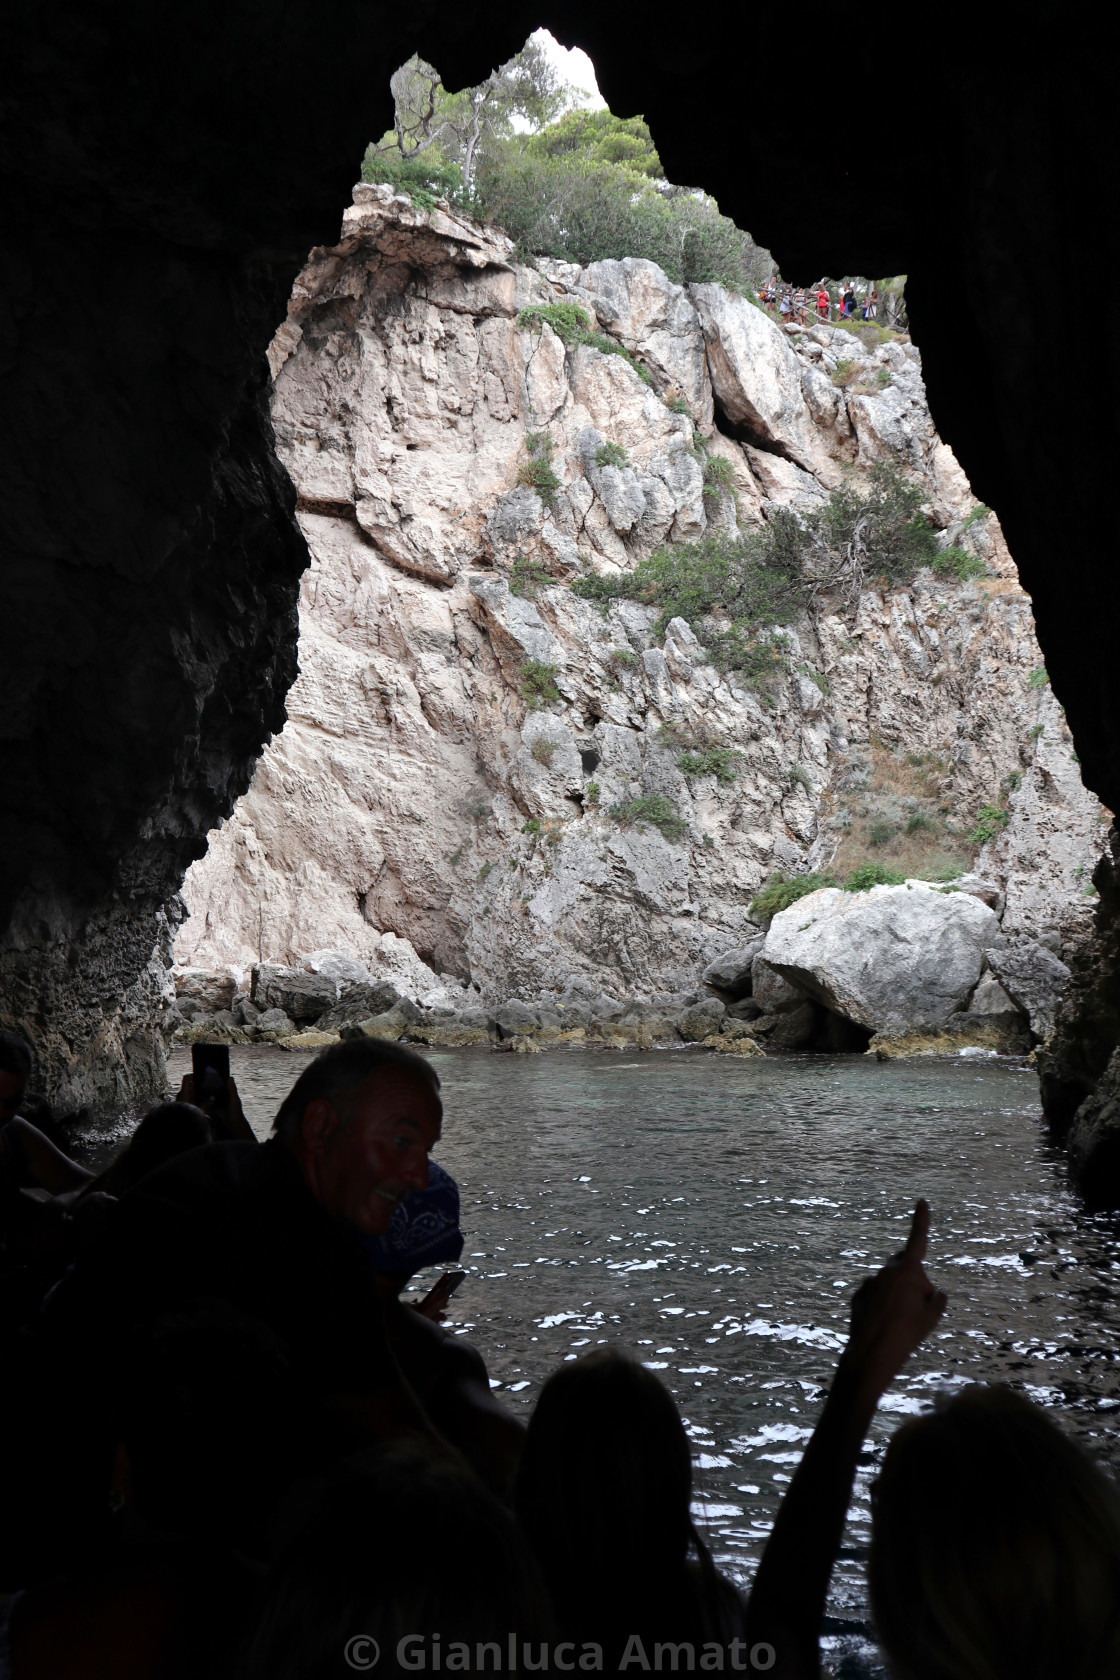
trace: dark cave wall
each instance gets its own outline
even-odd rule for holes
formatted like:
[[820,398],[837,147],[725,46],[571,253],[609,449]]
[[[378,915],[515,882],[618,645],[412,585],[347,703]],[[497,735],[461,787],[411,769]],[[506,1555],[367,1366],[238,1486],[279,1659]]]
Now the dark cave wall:
[[573,4],[495,8],[208,0],[171,17],[129,4],[44,7],[10,7],[0,150],[9,252],[0,327],[3,558],[7,613],[0,754],[5,799],[0,866],[0,1016],[34,1038],[62,1106],[123,1107],[161,1084],[154,1008],[163,965],[151,962],[184,869],[248,783],[256,752],[281,723],[296,656],[295,592],[306,556],[288,483],[275,461],[263,394],[264,352],[309,247],[334,240],[365,143],[389,121],[388,75],[415,49],[438,63],[449,86],[477,81],[540,24],[590,52],[612,108],[647,115],[671,178],[702,184],[801,281],[829,272],[905,273],[935,419],[981,495],[997,509],[1035,603],[1039,636],[1091,787],[1113,807],[1120,793],[1114,642],[1119,621],[1115,503],[1104,467],[1115,458],[1114,218],[1108,211],[1117,119],[1104,55],[1036,7],[1018,8],[1014,35],[959,8],[843,41],[845,56],[800,53],[740,7],[709,5],[699,26],[637,29],[626,10]]

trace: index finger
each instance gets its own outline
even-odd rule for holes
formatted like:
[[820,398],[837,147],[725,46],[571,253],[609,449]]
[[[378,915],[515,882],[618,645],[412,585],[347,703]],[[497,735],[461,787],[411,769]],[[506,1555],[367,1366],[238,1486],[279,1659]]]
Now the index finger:
[[903,1253],[905,1258],[921,1262],[926,1255],[930,1222],[930,1210],[928,1204],[923,1197],[916,1204],[909,1235]]

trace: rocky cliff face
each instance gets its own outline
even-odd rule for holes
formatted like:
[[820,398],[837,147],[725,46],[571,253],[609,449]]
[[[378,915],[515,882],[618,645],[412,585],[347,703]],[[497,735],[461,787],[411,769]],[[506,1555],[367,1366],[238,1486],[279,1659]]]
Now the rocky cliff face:
[[[751,939],[750,899],[774,868],[828,867],[887,807],[896,833],[939,824],[939,846],[960,855],[981,806],[1006,805],[1010,821],[980,862],[1006,893],[1005,927],[1067,953],[1092,907],[1083,895],[1103,840],[1100,808],[1081,785],[1063,717],[1045,685],[1029,607],[994,518],[976,518],[968,483],[929,419],[917,350],[821,326],[790,337],[753,305],[711,286],[675,287],[649,262],[518,266],[507,241],[437,209],[428,215],[382,188],[358,188],[337,248],[313,252],[273,346],[273,423],[313,560],[300,594],[300,675],[288,698],[288,723],[264,753],[250,788],[187,876],[179,964],[244,973],[261,960],[297,966],[325,950],[341,951],[420,1001],[682,993],[718,954]],[[656,635],[654,609],[618,601],[605,610],[570,593],[578,575],[629,569],[658,546],[761,520],[777,506],[807,507],[881,460],[920,480],[930,513],[949,541],[982,555],[988,575],[965,585],[923,571],[909,588],[864,592],[854,615],[822,609],[785,636],[784,674],[768,697],[714,668],[683,619]],[[565,346],[549,326],[519,327],[522,309],[574,301],[625,355]],[[527,434],[548,432],[560,488],[547,500],[522,483]],[[681,768],[682,742],[732,748],[733,780]],[[703,453],[724,461],[735,496],[704,485]],[[641,800],[659,800],[660,826],[625,813]],[[599,464],[604,442],[626,451],[626,465]]]

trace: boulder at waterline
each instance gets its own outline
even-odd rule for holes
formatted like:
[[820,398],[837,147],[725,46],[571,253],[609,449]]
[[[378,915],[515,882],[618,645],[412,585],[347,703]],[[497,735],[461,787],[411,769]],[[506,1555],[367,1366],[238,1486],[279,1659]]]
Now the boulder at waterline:
[[333,977],[275,964],[263,963],[253,967],[252,975],[252,1001],[260,1010],[281,1009],[294,1020],[302,1022],[315,1021],[334,1005],[338,997],[338,986]]
[[994,912],[978,898],[915,883],[897,887],[876,887],[860,894],[827,887],[809,895],[774,917],[763,950],[764,963],[830,1010],[882,1036],[937,1033],[952,1014],[964,1010],[984,968],[984,950],[999,940],[999,922]]
[[751,994],[752,986],[752,967],[754,959],[761,950],[766,936],[761,932],[755,940],[727,951],[717,958],[703,971],[702,978],[703,983],[731,1001],[737,1001]]
[[1029,1016],[1032,1031],[1044,1041],[1053,1033],[1058,1005],[1071,977],[1070,969],[1046,947],[1031,940],[1022,939],[1012,943],[1005,943],[986,952],[989,965],[997,980],[1016,1006]]
[[281,1008],[270,1008],[260,1014],[255,1024],[255,1029],[261,1036],[278,1035],[289,1035],[295,1032],[295,1024]]
[[195,967],[173,969],[173,980],[178,1007],[184,1016],[199,1013],[206,1015],[231,1008],[235,994],[238,989],[233,969],[217,970]]

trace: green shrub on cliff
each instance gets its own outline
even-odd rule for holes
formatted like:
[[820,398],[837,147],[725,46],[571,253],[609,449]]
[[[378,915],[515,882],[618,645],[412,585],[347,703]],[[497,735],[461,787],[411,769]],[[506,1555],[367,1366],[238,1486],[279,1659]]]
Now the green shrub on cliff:
[[980,846],[988,844],[998,836],[1008,824],[1010,820],[1010,813],[998,805],[987,804],[978,811],[976,824],[968,837],[971,844]]
[[607,440],[598,446],[595,456],[596,464],[601,467],[610,466],[621,470],[630,464],[628,453],[620,444]]
[[547,305],[534,305],[521,310],[517,318],[517,326],[525,330],[540,330],[546,322],[566,346],[573,346],[579,343],[590,330],[590,318],[582,308],[570,301]]
[[[921,489],[905,480],[896,468],[877,464],[862,491],[850,480],[835,489],[820,508],[799,513],[779,507],[762,527],[734,536],[722,532],[706,535],[697,542],[664,546],[625,574],[584,576],[573,585],[574,594],[604,604],[625,597],[659,608],[656,631],[662,635],[672,617],[687,621],[719,670],[733,670],[763,693],[785,663],[783,639],[773,631],[792,624],[818,596],[840,597],[851,608],[865,585],[880,578],[889,584],[908,582],[936,553],[936,534],[920,511]],[[713,473],[713,482],[724,488],[731,474]]]
[[718,745],[705,745],[698,750],[682,753],[677,759],[677,765],[683,774],[690,777],[713,775],[723,784],[732,784],[737,780],[739,767],[743,754],[734,749]]
[[552,511],[557,507],[556,493],[562,484],[551,465],[555,445],[547,432],[535,431],[527,434],[525,441],[528,459],[518,469],[517,484],[533,489],[540,497],[543,504]]
[[810,873],[799,876],[791,876],[781,871],[774,871],[749,904],[749,913],[753,921],[768,929],[773,917],[807,895],[825,887],[836,888],[839,884],[834,877],[826,873]]
[[878,885],[896,886],[904,884],[905,878],[903,873],[884,864],[867,862],[852,870],[843,884],[844,891],[851,893],[865,892]]
[[522,309],[517,318],[517,325],[523,329],[540,331],[546,322],[566,346],[571,349],[587,346],[605,354],[619,356],[629,364],[645,384],[651,383],[650,375],[624,346],[601,331],[591,329],[589,316],[577,305],[567,302],[548,305],[535,305]]
[[712,198],[654,182],[624,165],[573,153],[551,157],[531,148],[534,141],[546,142],[550,130],[544,130],[521,150],[515,141],[494,155],[477,171],[473,212],[498,225],[513,239],[521,257],[546,256],[585,264],[625,256],[648,259],[658,264],[674,283],[714,282],[739,292],[755,290],[771,266],[768,254],[721,212]]
[[560,700],[561,695],[555,680],[559,667],[542,661],[528,661],[520,667],[520,691],[522,699],[528,710],[536,710]]
[[610,808],[610,816],[623,827],[637,823],[647,823],[657,828],[668,841],[677,841],[687,832],[687,824],[679,815],[671,800],[664,795],[657,794],[636,797],[628,801],[618,803]]
[[542,588],[548,587],[553,581],[543,564],[537,560],[519,555],[514,561],[510,569],[509,582],[510,594],[535,601]]
[[932,561],[932,571],[945,577],[951,576],[962,583],[986,575],[987,568],[983,561],[967,550],[956,547],[951,547],[940,552]]

